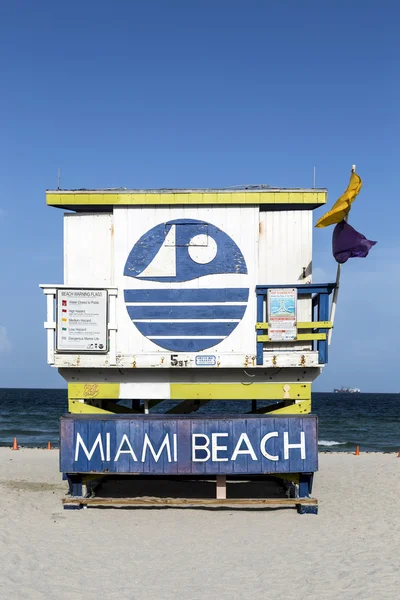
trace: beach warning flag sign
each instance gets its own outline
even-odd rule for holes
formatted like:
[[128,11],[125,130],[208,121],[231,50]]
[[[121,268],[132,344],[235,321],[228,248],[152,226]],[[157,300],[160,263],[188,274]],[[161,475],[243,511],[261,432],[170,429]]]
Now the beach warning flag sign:
[[331,210],[321,217],[315,225],[316,228],[322,228],[330,225],[337,224],[344,220],[350,211],[351,205],[360,191],[362,186],[361,178],[354,172],[352,172],[349,184],[345,192],[340,197],[333,206]]
[[369,251],[377,242],[368,240],[365,236],[357,231],[344,220],[337,224],[333,232],[332,243],[332,249],[333,255],[336,261],[341,264],[345,263],[350,257],[365,257],[368,255]]
[[335,224],[332,239],[332,250],[334,258],[340,264],[344,264],[350,257],[366,257],[370,249],[378,242],[369,240],[347,223],[347,216],[350,211],[353,202],[360,191],[362,186],[361,178],[354,171],[353,166],[349,184],[346,190],[336,202],[330,211],[318,220],[316,224],[316,228],[322,228]]

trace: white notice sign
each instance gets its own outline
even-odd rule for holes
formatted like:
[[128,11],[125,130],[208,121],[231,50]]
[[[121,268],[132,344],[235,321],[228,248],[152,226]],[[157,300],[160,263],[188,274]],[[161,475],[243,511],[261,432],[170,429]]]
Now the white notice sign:
[[297,290],[294,288],[283,288],[279,289],[270,289],[268,292],[268,339],[275,341],[285,341],[296,340],[297,336]]
[[71,352],[104,353],[108,351],[107,336],[107,315],[108,295],[106,290],[63,289],[59,289],[57,293],[57,352]]

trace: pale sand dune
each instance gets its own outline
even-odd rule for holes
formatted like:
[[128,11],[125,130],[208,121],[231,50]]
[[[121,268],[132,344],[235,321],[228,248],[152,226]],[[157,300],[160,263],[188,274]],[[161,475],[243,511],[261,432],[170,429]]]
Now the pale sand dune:
[[156,510],[100,510],[62,511],[61,500],[66,487],[58,472],[58,451],[22,450],[16,452],[0,448],[0,599],[84,600],[167,600],[181,598],[187,600],[248,599],[291,600],[336,599],[383,600],[400,598],[400,461],[395,454],[362,454],[358,457],[348,454],[324,454],[320,456],[320,471],[316,477],[314,492],[320,503],[320,515],[298,515],[294,509],[252,511],[178,509]]

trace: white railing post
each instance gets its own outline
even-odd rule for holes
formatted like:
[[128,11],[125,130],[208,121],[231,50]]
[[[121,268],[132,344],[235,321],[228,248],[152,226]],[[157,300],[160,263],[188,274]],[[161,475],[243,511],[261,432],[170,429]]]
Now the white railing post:
[[44,289],[44,294],[46,295],[47,305],[47,309],[46,322],[44,323],[44,327],[47,331],[47,360],[48,364],[54,364],[55,344],[55,338],[56,322],[54,306],[55,303],[56,291],[53,287]]

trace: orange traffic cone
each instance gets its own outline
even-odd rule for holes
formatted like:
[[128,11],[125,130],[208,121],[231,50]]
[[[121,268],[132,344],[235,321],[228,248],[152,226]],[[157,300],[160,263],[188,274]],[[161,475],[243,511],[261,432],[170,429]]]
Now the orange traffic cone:
[[17,439],[15,436],[14,438],[12,450],[19,450],[18,443],[17,444]]
[[49,450],[51,450],[51,443],[52,442],[48,441],[47,448]]
[[400,450],[398,453],[398,458],[400,458]]
[[355,454],[356,456],[360,455],[360,449],[358,445],[356,447]]

